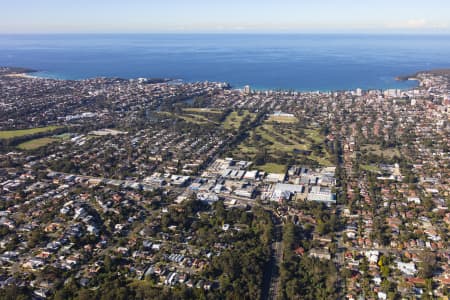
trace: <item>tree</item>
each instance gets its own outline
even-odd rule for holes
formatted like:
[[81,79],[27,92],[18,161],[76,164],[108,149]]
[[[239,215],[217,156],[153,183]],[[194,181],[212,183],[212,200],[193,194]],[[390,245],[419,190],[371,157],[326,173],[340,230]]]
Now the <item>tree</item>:
[[62,290],[57,290],[54,295],[54,300],[63,300],[71,298],[71,296],[69,292],[65,289],[60,289]]
[[428,279],[432,277],[437,265],[436,256],[436,254],[434,253],[423,252],[421,256],[422,261],[420,270],[419,271],[420,275],[424,278]]
[[15,285],[9,285],[4,288],[0,290],[0,299],[9,300],[20,300],[31,299],[30,295],[30,291],[29,291],[25,288],[21,288]]
[[254,160],[256,165],[264,165],[266,163],[267,159],[267,152],[264,148],[263,150],[258,151],[255,156]]
[[384,278],[387,278],[389,276],[390,272],[390,270],[388,266],[381,266],[380,269],[381,273]]
[[90,290],[86,289],[81,289],[78,294],[76,298],[78,300],[91,300],[93,298],[93,294]]
[[107,255],[104,260],[104,265],[105,271],[109,273],[110,272],[113,270],[114,265],[112,260],[110,256],[108,255]]
[[287,299],[301,299],[300,296],[301,290],[300,288],[301,284],[299,280],[295,278],[286,283],[286,287],[285,287]]

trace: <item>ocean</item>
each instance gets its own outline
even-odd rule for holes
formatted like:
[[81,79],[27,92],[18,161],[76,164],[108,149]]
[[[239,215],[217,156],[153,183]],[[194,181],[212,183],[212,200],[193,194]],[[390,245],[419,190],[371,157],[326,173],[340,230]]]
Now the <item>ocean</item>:
[[58,34],[56,35],[0,35],[0,65],[31,68],[40,71],[34,75],[45,77],[64,79],[82,79],[101,76],[110,77],[133,78],[144,77],[180,79],[188,82],[199,81],[217,81],[229,83],[237,89],[249,84],[253,89],[278,89],[308,91],[328,91],[332,90],[404,88],[415,86],[416,82],[400,82],[395,80],[396,76],[414,73],[418,71],[440,68],[450,68],[450,35],[368,35],[280,34],[100,34],[93,35],[75,34]]

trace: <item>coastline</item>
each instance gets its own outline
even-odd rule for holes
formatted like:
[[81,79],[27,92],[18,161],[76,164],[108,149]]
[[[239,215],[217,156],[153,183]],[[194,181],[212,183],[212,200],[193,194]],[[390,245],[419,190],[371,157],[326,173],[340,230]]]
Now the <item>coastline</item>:
[[[316,92],[325,93],[351,91],[360,88],[365,91],[374,90],[387,90],[391,89],[408,90],[420,86],[420,80],[416,75],[423,73],[437,74],[440,73],[450,75],[450,69],[435,69],[428,71],[419,71],[412,75],[402,75],[392,78],[393,81],[402,82],[415,82],[414,85],[399,87],[392,86],[378,87],[365,87],[343,88],[336,87],[332,88],[314,89],[286,88],[251,85],[250,86],[253,91],[263,92],[272,91],[276,92],[279,91],[287,91],[303,93],[312,93]],[[39,79],[67,81],[76,80],[74,81],[91,80],[101,78],[105,78],[125,80],[145,80],[149,83],[171,82],[178,83],[193,83],[199,81],[180,79],[158,78],[145,78],[141,77],[131,78],[127,78],[102,76],[98,76],[76,79],[65,78],[61,76],[54,75],[46,71],[39,71],[25,68],[5,67],[6,68],[10,68],[12,73],[4,74],[2,76],[29,79]],[[247,84],[243,83],[235,84],[225,81],[225,82],[231,89],[242,90]]]
[[11,77],[30,78],[39,78],[38,76],[32,75],[30,74],[38,72],[37,70],[27,68],[17,67],[0,66],[0,75],[2,76]]
[[419,71],[411,75],[405,75],[397,76],[396,79],[398,81],[418,81],[418,75],[423,73],[435,75],[449,76],[450,74],[450,69],[443,68],[445,69],[435,69],[424,71]]
[[34,75],[30,75],[30,73],[15,73],[11,74],[6,74],[3,76],[8,77],[15,77],[31,79],[40,79],[43,77],[36,76]]
[[[420,80],[416,78],[412,79],[408,78],[404,80],[399,80],[398,77],[392,77],[393,82],[415,81],[414,85],[410,86],[404,86],[400,87],[396,86],[370,87],[338,88],[340,87],[330,88],[313,89],[291,88],[260,86],[250,84],[252,90],[261,92],[270,91],[289,91],[303,93],[310,93],[317,92],[324,93],[350,91],[359,88],[366,91],[371,90],[383,90],[394,89],[407,90],[418,86]],[[38,70],[34,76],[26,73],[21,74],[23,78],[55,80],[73,80],[77,81],[86,80],[90,80],[100,78],[116,78],[124,80],[136,80],[140,79],[139,77],[129,78],[99,76],[75,79],[67,78],[50,74],[50,73],[41,74]],[[193,83],[201,81],[199,80],[189,80],[177,78],[178,79],[170,79],[164,78],[164,82],[170,82],[175,84],[184,83]],[[234,84],[227,81],[223,81],[232,89],[243,89],[249,84],[245,83]],[[156,79],[160,80],[160,78],[144,78],[150,81]],[[206,79],[202,81],[212,81]]]

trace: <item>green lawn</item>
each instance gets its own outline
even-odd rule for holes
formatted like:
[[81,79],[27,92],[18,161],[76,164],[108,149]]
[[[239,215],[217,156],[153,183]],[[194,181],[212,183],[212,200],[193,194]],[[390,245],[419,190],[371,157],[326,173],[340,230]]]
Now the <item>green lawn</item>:
[[199,115],[191,114],[188,114],[184,115],[179,115],[177,116],[188,122],[199,124],[200,124],[215,123],[211,121],[207,118],[207,117]]
[[50,144],[56,142],[60,140],[57,138],[49,137],[46,137],[42,138],[34,139],[20,144],[16,147],[22,150],[34,150],[39,148]]
[[232,129],[236,130],[240,127],[241,123],[246,116],[250,116],[252,120],[255,118],[255,114],[250,112],[246,110],[244,110],[241,115],[236,111],[231,112],[227,117],[223,123],[223,127],[228,130],[232,130]]
[[198,124],[207,124],[209,121],[206,117],[197,115],[190,115],[192,114],[185,115],[181,115],[169,112],[159,112],[159,114],[168,116],[172,118],[181,119],[187,122]]
[[381,171],[379,168],[379,167],[371,165],[360,165],[360,167],[361,169],[366,171],[371,172],[377,173]]
[[[233,155],[242,159],[253,159],[258,152],[264,149],[272,158],[279,159],[289,157],[301,159],[303,157],[313,160],[324,166],[332,166],[329,153],[324,150],[323,155],[317,155],[311,154],[308,156],[300,152],[295,153],[295,151],[304,151],[311,150],[312,143],[324,143],[325,137],[316,129],[308,129],[310,128],[299,129],[291,124],[287,123],[275,123],[267,121],[252,130],[248,138],[239,144]],[[276,165],[275,169],[282,172],[285,166]],[[268,168],[272,172],[271,168],[275,166],[269,164]]]
[[267,163],[267,164],[259,166],[257,166],[257,169],[269,173],[285,173],[287,168],[287,166],[279,164],[271,163]]
[[329,153],[326,153],[325,156],[321,157],[314,155],[313,154],[309,156],[310,159],[315,161],[319,163],[319,164],[323,166],[328,167],[334,166],[334,164],[329,160],[330,156]]
[[280,130],[271,125],[265,124],[261,126],[266,130],[262,130],[261,127],[256,129],[256,133],[260,135],[263,139],[268,141],[273,144],[268,147],[272,151],[276,151],[291,152],[296,149],[301,150],[308,150],[310,144],[302,140],[296,136],[296,132],[294,129],[291,133],[285,134],[279,131]]
[[184,108],[183,111],[190,113],[207,113],[218,114],[222,114],[223,112],[222,110],[209,108]]
[[305,129],[305,132],[308,137],[316,143],[323,143],[325,139],[325,137],[321,135],[320,131],[317,129]]
[[47,127],[18,130],[14,130],[0,131],[0,139],[9,139],[19,137],[36,134],[41,133],[50,132],[63,127],[59,126],[47,126]]
[[219,124],[215,122],[202,115],[194,114],[177,114],[169,112],[159,112],[159,114],[165,115],[169,116],[173,118],[183,119],[184,121],[201,125],[208,124]]
[[286,123],[296,123],[298,121],[296,117],[279,116],[271,115],[268,120],[269,122]]
[[383,156],[388,158],[392,158],[395,156],[401,156],[401,155],[398,149],[395,148],[381,149],[381,146],[376,144],[368,144],[361,147],[361,150],[367,151],[368,153],[372,153],[379,156],[383,155]]

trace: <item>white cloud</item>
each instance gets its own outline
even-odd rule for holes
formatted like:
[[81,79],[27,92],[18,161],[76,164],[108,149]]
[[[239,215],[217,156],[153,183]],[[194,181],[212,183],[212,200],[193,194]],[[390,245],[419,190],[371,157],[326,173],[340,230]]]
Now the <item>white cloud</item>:
[[405,23],[405,27],[408,28],[413,28],[411,29],[418,28],[422,28],[427,27],[428,23],[425,19],[412,19],[414,20],[409,20]]
[[414,30],[425,29],[446,29],[450,26],[446,23],[440,23],[430,22],[425,19],[412,19],[401,22],[390,23],[386,24],[386,27],[390,29],[410,29]]

